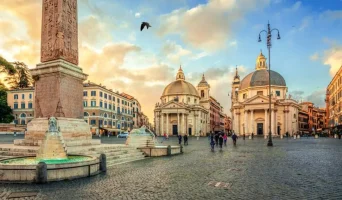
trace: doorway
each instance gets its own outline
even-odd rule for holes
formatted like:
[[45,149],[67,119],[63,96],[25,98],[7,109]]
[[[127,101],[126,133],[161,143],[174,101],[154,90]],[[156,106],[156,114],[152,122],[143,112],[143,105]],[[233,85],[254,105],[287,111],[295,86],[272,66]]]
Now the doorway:
[[192,134],[192,128],[189,128],[188,131],[189,136],[193,135]]
[[178,129],[177,125],[173,125],[172,130],[173,135],[178,135],[178,130],[177,127]]
[[263,123],[257,123],[257,135],[263,135]]
[[280,135],[280,126],[277,126],[277,134]]

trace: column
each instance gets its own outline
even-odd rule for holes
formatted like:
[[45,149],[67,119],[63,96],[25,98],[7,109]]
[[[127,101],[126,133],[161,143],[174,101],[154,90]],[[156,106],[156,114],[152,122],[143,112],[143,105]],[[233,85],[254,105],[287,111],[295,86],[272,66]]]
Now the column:
[[164,133],[164,113],[161,113],[161,133],[159,134],[163,135]]
[[182,133],[184,136],[185,132],[185,120],[184,113],[182,113]]
[[283,133],[284,135],[287,131],[287,110],[284,110],[284,129]]
[[238,123],[238,128],[237,132],[238,130],[237,135],[239,135],[241,134],[240,128],[241,126],[240,119],[240,113],[237,113]]
[[248,131],[248,127],[247,118],[248,120],[247,115],[247,110],[245,110],[244,113],[244,133],[246,134]]
[[264,133],[267,133],[264,135],[267,135],[269,131],[268,122],[267,124],[268,117],[268,113],[266,108],[265,111],[265,121],[264,128],[265,126]]
[[249,132],[254,133],[254,110],[251,110],[251,116],[250,123],[250,127],[251,131]]
[[270,124],[271,122],[271,126],[272,136],[274,133],[274,109],[272,109],[271,112],[271,121]]
[[275,111],[274,116],[274,134],[277,135],[278,135],[278,127],[277,129],[278,125],[277,120],[277,115],[278,111]]
[[196,111],[194,111],[194,115],[193,128],[193,135],[196,135],[196,124],[197,126],[196,119]]
[[179,114],[177,111],[177,131],[179,135],[180,133],[180,125]]
[[166,132],[169,136],[169,113],[166,113],[167,119],[166,124],[166,128],[167,128]]

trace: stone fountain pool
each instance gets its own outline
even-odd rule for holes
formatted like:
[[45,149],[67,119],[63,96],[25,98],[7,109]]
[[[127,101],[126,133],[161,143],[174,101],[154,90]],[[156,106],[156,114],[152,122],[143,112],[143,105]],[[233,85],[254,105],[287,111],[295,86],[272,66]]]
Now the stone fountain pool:
[[85,177],[95,175],[101,171],[105,171],[105,156],[103,155],[99,158],[90,156],[74,155],[67,155],[62,135],[57,128],[57,122],[56,118],[52,117],[49,120],[49,130],[48,130],[36,157],[20,157],[0,160],[0,181],[5,182],[35,182],[40,183]]

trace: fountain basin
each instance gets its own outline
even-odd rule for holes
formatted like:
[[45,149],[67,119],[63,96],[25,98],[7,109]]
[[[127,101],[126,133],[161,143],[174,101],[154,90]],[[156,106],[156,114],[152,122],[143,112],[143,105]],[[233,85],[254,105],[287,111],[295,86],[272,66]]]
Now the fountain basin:
[[22,157],[18,158],[4,159],[0,161],[0,182],[16,182],[27,183],[40,182],[38,177],[40,168],[38,166],[38,162],[46,162],[46,170],[47,182],[56,181],[67,180],[91,176],[99,174],[100,170],[100,163],[99,158],[90,156],[70,155],[69,154],[68,159],[38,160],[36,157]]
[[144,152],[145,155],[149,157],[169,156],[172,155],[181,154],[182,152],[182,147],[180,146],[153,146],[149,147],[139,147],[137,148]]

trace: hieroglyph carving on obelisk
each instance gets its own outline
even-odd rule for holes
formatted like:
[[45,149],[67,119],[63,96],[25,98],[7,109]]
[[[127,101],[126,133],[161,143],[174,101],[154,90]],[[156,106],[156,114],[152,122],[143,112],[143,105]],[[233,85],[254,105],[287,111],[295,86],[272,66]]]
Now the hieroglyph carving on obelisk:
[[78,65],[78,34],[77,11],[77,0],[43,0],[42,24],[41,49],[41,62],[45,62],[54,60],[58,59],[62,59],[67,61],[73,64]]

